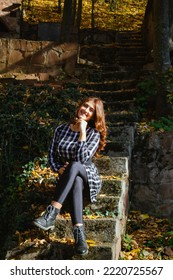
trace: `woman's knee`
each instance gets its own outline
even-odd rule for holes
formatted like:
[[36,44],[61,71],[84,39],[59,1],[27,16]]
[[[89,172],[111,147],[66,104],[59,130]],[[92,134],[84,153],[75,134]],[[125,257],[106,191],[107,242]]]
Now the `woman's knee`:
[[80,176],[85,177],[86,175],[86,171],[82,163],[81,162],[73,161],[71,163],[70,161],[69,167],[70,171],[74,173],[72,174],[78,174]]
[[80,176],[76,176],[73,187],[74,191],[81,191],[82,190],[83,192],[84,187],[84,183],[82,178]]
[[82,162],[73,161],[71,161],[69,165],[70,168],[73,168],[79,170],[84,167],[83,166],[81,163]]

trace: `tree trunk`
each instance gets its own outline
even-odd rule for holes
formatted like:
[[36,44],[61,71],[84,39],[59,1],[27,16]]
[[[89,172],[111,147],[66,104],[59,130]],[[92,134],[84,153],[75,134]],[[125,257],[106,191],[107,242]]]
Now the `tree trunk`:
[[169,45],[169,19],[168,15],[169,0],[154,0],[154,58],[155,68],[157,72],[156,75],[156,89],[157,93],[156,108],[156,117],[158,118],[164,116],[168,114],[168,109],[166,93],[166,84],[164,81],[164,72],[169,68],[171,64],[170,60]]
[[171,0],[169,0],[169,26],[171,27],[173,24],[173,1]]
[[95,27],[95,20],[94,16],[95,10],[95,0],[92,0],[92,5],[91,18],[91,28],[94,29]]
[[77,4],[77,0],[73,0],[72,3],[73,7],[72,8],[72,26],[75,26],[76,16],[76,10]]
[[72,22],[73,6],[73,1],[71,0],[65,0],[64,2],[63,17],[61,26],[61,30],[60,41],[61,43],[68,42],[70,41],[70,37],[72,28]]
[[79,33],[81,23],[82,13],[82,0],[79,0],[78,3],[78,9],[77,13],[76,26]]
[[70,42],[71,40],[77,42],[78,40],[78,35],[80,27],[81,22],[82,8],[82,0],[78,0],[78,6],[77,4],[77,0],[65,0],[64,2],[63,17],[61,27],[61,31],[60,42]]

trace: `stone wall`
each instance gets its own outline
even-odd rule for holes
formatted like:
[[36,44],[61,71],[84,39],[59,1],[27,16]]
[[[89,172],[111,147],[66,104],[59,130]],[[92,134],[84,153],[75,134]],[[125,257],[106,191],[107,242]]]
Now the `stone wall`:
[[0,39],[0,74],[10,72],[20,72],[29,73],[50,72],[55,70],[63,66],[67,74],[73,74],[77,58],[78,48],[78,43],[69,43],[59,44],[55,42],[49,41],[31,41],[19,39]]
[[138,135],[136,138],[135,145],[132,162],[132,175],[131,198],[131,208],[140,210],[147,213],[160,217],[165,217],[173,220],[173,132],[169,132],[159,133],[153,132],[153,133],[140,136]]
[[1,0],[0,3],[0,16],[2,15],[6,15],[6,14],[10,12],[7,10],[6,9],[14,4],[19,4],[23,1],[19,0]]
[[[19,13],[20,15],[19,7],[20,3],[21,5],[21,0],[1,0],[0,3],[0,23],[4,25],[5,25],[9,32],[19,33],[20,29],[19,22]],[[16,4],[19,4],[17,7]]]

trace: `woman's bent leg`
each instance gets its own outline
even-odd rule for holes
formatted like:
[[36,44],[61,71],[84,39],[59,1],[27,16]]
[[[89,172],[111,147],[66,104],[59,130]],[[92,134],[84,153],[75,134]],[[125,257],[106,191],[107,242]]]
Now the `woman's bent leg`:
[[83,180],[81,177],[77,176],[74,183],[73,187],[68,197],[68,201],[70,202],[70,210],[71,218],[73,226],[77,224],[83,224],[83,199],[84,185]]
[[80,177],[82,179],[83,183],[82,185],[87,185],[87,176],[86,171],[83,165],[79,162],[71,162],[67,167],[64,173],[61,175],[59,180],[58,181],[56,190],[55,199],[54,200],[61,204],[64,202],[67,196],[70,192],[74,186],[75,184],[76,177]]
[[[87,184],[87,177],[85,169],[83,165],[79,162],[74,162],[70,163],[65,171],[60,178],[58,182],[56,198],[55,201],[60,205],[62,205],[67,196],[73,187],[74,181],[75,183],[76,176],[80,176],[82,179],[84,184]],[[55,220],[58,213],[59,215],[60,209],[55,207],[57,206],[52,203],[52,205],[49,205],[43,215],[35,220],[34,224],[44,230],[54,229]]]

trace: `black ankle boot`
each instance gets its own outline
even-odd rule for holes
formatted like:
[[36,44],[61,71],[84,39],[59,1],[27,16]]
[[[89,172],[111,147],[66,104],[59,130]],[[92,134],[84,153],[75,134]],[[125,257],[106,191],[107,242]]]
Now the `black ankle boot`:
[[49,229],[53,230],[55,226],[55,220],[58,213],[59,215],[60,211],[60,210],[56,208],[52,205],[49,205],[46,210],[41,217],[37,218],[33,223],[38,227],[44,230],[49,230]]
[[75,253],[79,255],[86,255],[88,253],[87,244],[85,238],[84,227],[82,226],[75,226],[73,230],[74,237],[75,241]]

